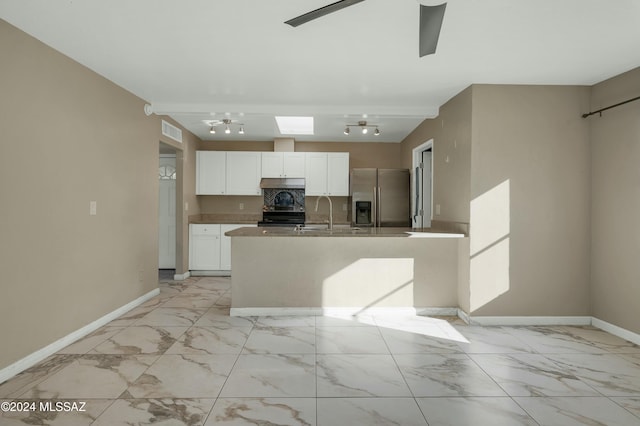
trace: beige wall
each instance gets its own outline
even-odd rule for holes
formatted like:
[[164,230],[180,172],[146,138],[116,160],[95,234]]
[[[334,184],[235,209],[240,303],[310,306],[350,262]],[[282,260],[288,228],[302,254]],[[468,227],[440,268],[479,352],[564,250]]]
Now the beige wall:
[[[640,238],[637,229],[637,222],[640,215],[640,100],[605,112],[600,116],[596,115],[586,119],[591,130],[592,168],[592,189],[591,218],[592,240],[591,265],[591,301],[594,316],[600,319],[640,334],[640,316],[637,311],[640,298],[640,264],[639,260]],[[596,110],[640,95],[640,67],[629,72],[593,86],[590,110]]]
[[402,159],[405,167],[410,167],[413,148],[430,139],[434,139],[434,204],[441,204],[441,215],[433,218],[438,220],[470,222],[469,247],[460,246],[460,256],[467,256],[467,261],[461,260],[459,268],[458,306],[475,316],[544,316],[589,315],[590,173],[589,127],[579,115],[587,109],[590,90],[586,87],[474,85],[459,94],[442,106],[438,118],[426,120],[402,142]]
[[589,251],[590,241],[589,208],[590,196],[589,189],[590,155],[588,143],[588,124],[579,116],[588,106],[589,89],[585,87],[475,85],[473,89],[473,134],[471,172],[470,307],[472,315],[560,316],[589,314]]
[[[0,20],[0,50],[3,56],[0,68],[0,134],[2,150],[0,157],[0,236],[0,268],[2,272],[0,305],[1,340],[0,369],[111,312],[157,287],[158,189],[157,176],[160,123],[158,116],[147,117],[143,111],[143,101],[91,71]],[[97,200],[97,215],[89,216],[89,203]]]
[[[433,220],[469,223],[469,206],[471,146],[472,88],[469,87],[454,97],[441,107],[439,115],[436,119],[427,119],[402,141],[401,145],[402,167],[412,169],[412,150],[423,143],[433,139]],[[440,204],[440,214],[436,215],[435,208],[436,204]]]

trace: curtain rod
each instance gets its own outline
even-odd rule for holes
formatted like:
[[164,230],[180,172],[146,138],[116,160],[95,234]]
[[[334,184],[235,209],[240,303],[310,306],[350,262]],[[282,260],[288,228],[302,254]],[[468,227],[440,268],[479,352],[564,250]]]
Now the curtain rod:
[[640,100],[640,96],[637,97],[633,98],[604,108],[591,112],[583,114],[582,113],[582,118],[586,118],[592,115],[597,114],[599,113],[601,117],[603,111],[605,111],[625,104],[638,100]]

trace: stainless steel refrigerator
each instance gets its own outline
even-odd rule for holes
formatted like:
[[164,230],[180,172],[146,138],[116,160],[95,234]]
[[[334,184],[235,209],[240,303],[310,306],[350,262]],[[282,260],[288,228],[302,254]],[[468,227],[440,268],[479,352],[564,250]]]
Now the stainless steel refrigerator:
[[350,183],[350,191],[352,206],[352,225],[360,227],[368,226],[397,227],[411,227],[410,200],[410,174],[408,169],[390,169],[356,168],[351,170]]

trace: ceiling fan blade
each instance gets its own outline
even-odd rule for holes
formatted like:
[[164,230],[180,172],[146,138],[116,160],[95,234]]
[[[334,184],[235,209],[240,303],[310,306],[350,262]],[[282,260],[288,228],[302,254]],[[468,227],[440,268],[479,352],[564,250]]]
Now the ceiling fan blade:
[[296,27],[300,25],[321,17],[331,13],[356,4],[365,0],[341,0],[323,7],[304,14],[289,20],[284,23]]
[[420,5],[420,17],[419,40],[419,56],[421,57],[435,53],[443,20],[446,7],[446,2],[445,4],[434,6],[428,6]]

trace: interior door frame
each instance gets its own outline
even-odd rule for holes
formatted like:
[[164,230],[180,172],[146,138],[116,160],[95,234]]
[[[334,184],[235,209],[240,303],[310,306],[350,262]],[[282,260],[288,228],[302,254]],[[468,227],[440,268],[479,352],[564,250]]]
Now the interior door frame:
[[[416,197],[418,189],[416,186],[416,169],[422,161],[422,153],[430,149],[432,151],[430,172],[431,170],[430,183],[431,196],[429,212],[424,212],[423,218],[426,218],[425,222],[427,222],[425,227],[430,227],[433,216],[433,161],[434,139],[432,138],[416,147],[412,151],[411,187],[411,208],[412,226],[416,228],[416,223],[414,214],[416,211]],[[421,193],[419,197],[423,197]]]
[[[183,157],[183,153],[182,149],[173,146],[163,141],[159,141],[158,165],[159,167],[160,159],[164,154],[175,156],[176,178],[175,201],[175,228],[176,232],[175,239],[175,269],[174,280],[182,280],[189,276],[185,273],[185,267],[183,263],[183,247],[184,231],[182,226],[184,213],[182,206],[184,205],[182,188],[184,175]],[[160,190],[158,182],[158,195]],[[159,253],[159,240],[158,242],[158,255]],[[160,225],[158,219],[158,231]],[[186,271],[188,273],[188,265]]]
[[[173,266],[168,268],[159,264],[159,269],[176,269],[177,261],[176,251],[177,241],[177,224],[176,215],[178,207],[177,202],[177,157],[176,153],[171,154],[167,153],[159,153],[159,162],[160,166],[168,163],[174,168],[176,175],[176,179],[167,180],[167,182],[172,182],[173,184],[172,194],[173,202],[174,215],[172,224],[174,228],[173,243],[173,261],[172,259]],[[161,245],[159,238],[158,244],[160,252]],[[158,184],[162,185],[162,180],[160,180]],[[161,225],[159,220],[159,227]]]

